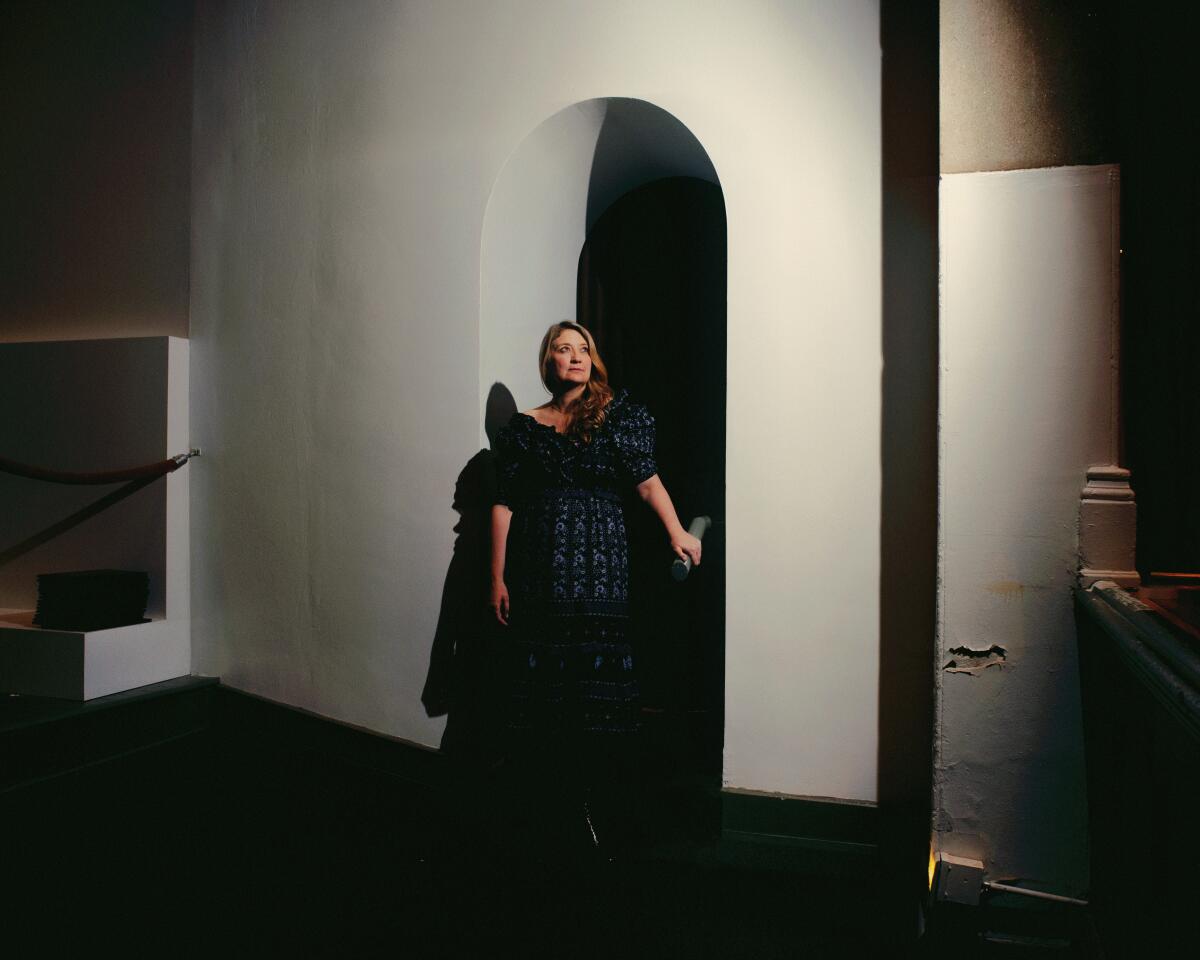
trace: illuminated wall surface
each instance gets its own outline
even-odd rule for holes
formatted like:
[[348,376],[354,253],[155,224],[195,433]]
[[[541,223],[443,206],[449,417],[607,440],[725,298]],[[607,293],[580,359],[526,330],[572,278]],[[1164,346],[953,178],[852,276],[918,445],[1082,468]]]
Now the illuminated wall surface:
[[[725,780],[742,787],[863,800],[875,799],[878,684],[880,269],[879,29],[875,3],[655,3],[471,5],[358,2],[352,15],[329,3],[202,4],[197,19],[191,284],[193,438],[205,447],[204,467],[193,472],[194,667],[237,687],[418,743],[437,744],[442,722],[426,718],[419,701],[456,519],[450,508],[454,480],[481,443],[484,391],[491,380],[525,377],[513,390],[522,406],[538,400],[532,365],[537,333],[574,303],[574,264],[588,212],[582,198],[592,156],[584,137],[530,137],[559,123],[588,126],[588,102],[613,96],[644,101],[674,117],[702,148],[723,188],[728,219],[728,574]],[[506,243],[526,256],[528,315],[505,339],[498,303],[482,286],[504,281],[483,252]],[[506,202],[544,213],[547,248],[489,232]],[[524,144],[554,176],[534,191],[520,157]]]
[[983,858],[998,875],[1008,868],[1050,884],[1085,891],[1087,811],[1072,592],[1078,563],[1076,521],[1086,467],[1111,457],[1111,325],[1116,307],[1118,185],[1115,166],[1089,166],[945,176],[941,186],[942,290],[941,343],[941,734],[937,791],[942,848],[952,854]]
[[1028,0],[942,0],[940,7],[940,327],[938,732],[934,798],[936,842],[946,852],[984,860],[991,877],[1020,877],[1039,889],[1086,897],[1088,883],[1087,810],[1075,635],[1070,594],[1078,564],[1076,523],[1087,467],[1113,458],[1111,327],[1118,304],[1119,177],[1114,166],[1111,93],[1114,64],[1105,60],[1108,11],[1098,4],[1051,4]]

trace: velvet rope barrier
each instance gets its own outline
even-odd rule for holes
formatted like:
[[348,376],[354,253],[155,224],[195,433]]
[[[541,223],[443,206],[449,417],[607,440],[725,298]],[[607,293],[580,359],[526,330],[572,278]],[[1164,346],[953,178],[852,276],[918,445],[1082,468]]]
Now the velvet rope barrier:
[[158,477],[150,476],[145,478],[127,483],[51,526],[0,552],[0,568],[12,561],[84,522],[130,496],[155,481]]
[[179,468],[193,457],[200,455],[200,450],[195,448],[185,454],[181,454],[164,461],[123,470],[92,473],[77,473],[49,470],[0,458],[0,471],[31,479],[64,484],[78,484],[98,485],[125,482],[122,486],[47,528],[0,552],[0,568],[10,562],[100,513],[152,483],[158,478]]
[[99,485],[155,479],[181,467],[193,457],[200,455],[200,450],[194,448],[188,452],[155,463],[114,471],[83,473],[52,470],[21,463],[0,457],[0,472],[35,480],[61,484],[80,485]]

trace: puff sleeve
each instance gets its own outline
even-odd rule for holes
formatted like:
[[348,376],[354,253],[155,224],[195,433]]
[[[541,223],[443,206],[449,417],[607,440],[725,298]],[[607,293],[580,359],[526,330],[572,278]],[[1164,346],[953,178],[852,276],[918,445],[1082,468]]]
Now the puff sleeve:
[[655,456],[656,431],[655,420],[644,405],[630,401],[626,405],[614,432],[622,471],[632,485],[640,484],[658,472]]

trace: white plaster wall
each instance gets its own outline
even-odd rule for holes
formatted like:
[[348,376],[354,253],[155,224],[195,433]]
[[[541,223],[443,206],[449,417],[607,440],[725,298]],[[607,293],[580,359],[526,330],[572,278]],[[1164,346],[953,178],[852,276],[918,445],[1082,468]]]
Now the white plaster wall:
[[[1076,520],[1087,467],[1110,460],[1112,324],[1117,302],[1117,169],[1097,166],[943,176],[940,201],[942,298],[941,325],[940,731],[936,777],[938,843],[949,853],[983,858],[992,877],[1018,877],[1055,892],[1082,894],[1087,886],[1086,801],[1076,652],[1071,595],[1077,564]],[[969,662],[956,648],[985,651],[995,645],[1004,648],[972,672],[950,672],[945,666]]]
[[198,16],[193,188],[192,335],[193,438],[207,453],[193,476],[193,615],[199,668],[247,690],[413,741],[436,743],[441,723],[425,717],[418,701],[452,540],[452,484],[480,438],[480,252],[487,200],[505,162],[537,125],[572,104],[603,96],[643,98],[679,118],[707,150],[725,191],[729,228],[728,551],[726,782],[740,787],[867,800],[875,798],[878,674],[880,280],[879,15],[876,2],[684,2],[581,4],[529,0],[500,4],[360,2],[354,5],[293,1],[201,6]]

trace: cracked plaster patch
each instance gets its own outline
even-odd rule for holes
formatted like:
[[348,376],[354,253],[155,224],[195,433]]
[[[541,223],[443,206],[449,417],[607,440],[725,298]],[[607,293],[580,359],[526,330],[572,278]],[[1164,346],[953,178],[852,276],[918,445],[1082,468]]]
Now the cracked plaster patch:
[[942,667],[943,672],[956,673],[963,673],[974,676],[984,669],[991,667],[1001,667],[1006,664],[1007,652],[1005,648],[997,643],[985,649],[974,649],[964,646],[951,648],[948,652],[951,656]]

